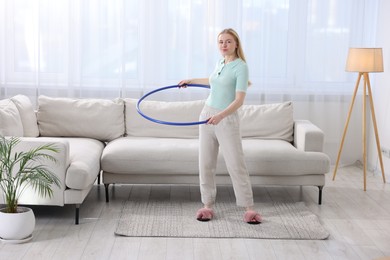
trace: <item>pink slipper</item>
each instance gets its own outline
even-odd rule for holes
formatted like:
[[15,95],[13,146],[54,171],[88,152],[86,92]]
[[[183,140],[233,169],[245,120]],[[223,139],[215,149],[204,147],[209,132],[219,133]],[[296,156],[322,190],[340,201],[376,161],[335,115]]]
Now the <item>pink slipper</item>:
[[260,214],[252,210],[248,210],[250,211],[246,211],[244,215],[244,221],[248,223],[249,224],[260,224],[262,222],[262,218]]
[[213,218],[214,214],[213,210],[208,208],[202,208],[198,210],[196,214],[196,217],[198,221],[202,221],[204,222],[209,221]]

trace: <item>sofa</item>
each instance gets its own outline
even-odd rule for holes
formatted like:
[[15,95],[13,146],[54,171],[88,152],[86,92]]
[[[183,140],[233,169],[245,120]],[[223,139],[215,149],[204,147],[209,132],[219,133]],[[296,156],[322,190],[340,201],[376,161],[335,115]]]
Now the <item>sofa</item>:
[[[85,198],[101,176],[105,188],[106,202],[109,202],[110,184],[198,184],[198,126],[173,126],[154,123],[142,117],[136,110],[137,99],[119,98],[113,100],[99,99],[54,98],[39,95],[36,109],[26,96],[18,95],[11,98],[0,100],[0,136],[19,136],[21,141],[19,149],[25,149],[49,142],[57,145],[62,152],[55,154],[58,163],[50,165],[61,181],[61,188],[53,187],[55,195],[51,198],[40,198],[30,190],[22,195],[19,204],[53,205],[62,206],[66,204],[76,205],[75,223],[79,224],[79,209]],[[240,108],[241,128],[245,158],[252,185],[280,185],[315,186],[319,189],[318,203],[322,204],[322,190],[325,184],[325,175],[330,170],[330,158],[323,152],[324,132],[309,121],[293,119],[293,102],[284,102],[272,104],[245,105]],[[140,107],[143,113],[150,117],[165,121],[178,122],[196,122],[204,104],[204,100],[171,102],[157,101],[143,101]],[[221,153],[218,158],[216,173],[218,184],[230,185],[230,179]]]
[[[60,187],[52,186],[53,192],[53,197],[39,197],[32,188],[27,188],[20,198],[18,202],[25,205],[42,205],[63,206],[67,204],[75,205],[75,223],[79,224],[79,211],[81,205],[95,183],[101,172],[100,161],[105,144],[123,135],[124,131],[123,112],[123,102],[106,100],[79,100],[63,98],[56,99],[43,96],[39,97],[37,111],[33,106],[29,98],[23,95],[17,95],[11,98],[0,100],[0,136],[16,136],[21,140],[15,151],[26,150],[48,143],[53,143],[61,152],[52,154],[56,159],[56,163],[49,161],[44,161],[58,177],[60,181]],[[118,118],[113,118],[115,114],[122,115]],[[0,205],[3,200],[0,192]]]

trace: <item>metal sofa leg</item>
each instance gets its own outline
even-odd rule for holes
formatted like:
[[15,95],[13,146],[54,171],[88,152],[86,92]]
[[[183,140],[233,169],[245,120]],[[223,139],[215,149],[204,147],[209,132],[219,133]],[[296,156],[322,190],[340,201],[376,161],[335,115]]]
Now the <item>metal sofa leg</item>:
[[76,205],[75,218],[75,225],[78,225],[79,223],[79,212],[80,204],[76,204],[75,207]]
[[322,203],[322,191],[324,186],[318,186],[319,190],[318,204],[321,205]]
[[109,194],[108,187],[109,189],[109,184],[104,184],[105,188],[106,203],[110,202],[109,201]]

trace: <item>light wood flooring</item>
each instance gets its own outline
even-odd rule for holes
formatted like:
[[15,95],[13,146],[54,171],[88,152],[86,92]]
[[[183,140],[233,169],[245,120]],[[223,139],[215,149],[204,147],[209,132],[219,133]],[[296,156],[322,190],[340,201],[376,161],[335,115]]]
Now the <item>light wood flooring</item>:
[[[105,203],[104,187],[95,185],[80,210],[80,225],[74,225],[74,206],[56,207],[33,207],[37,221],[33,241],[23,244],[8,244],[0,243],[0,259],[159,259],[175,259],[179,260],[196,259],[267,259],[376,259],[390,256],[390,183],[383,184],[381,177],[368,173],[367,192],[363,191],[362,170],[356,166],[339,168],[335,182],[331,180],[332,173],[327,175],[327,182],[323,192],[323,205],[317,205],[318,188],[314,187],[254,187],[255,201],[303,201],[319,218],[331,235],[328,240],[277,240],[255,239],[210,239],[188,238],[136,238],[114,236],[114,232],[121,210],[123,201],[130,196],[134,198],[146,196],[150,196],[161,199],[168,199],[178,196],[191,196],[191,199],[199,200],[198,186],[164,185],[145,186],[137,185],[116,185],[110,187],[111,203]],[[218,193],[221,197],[226,192],[231,193],[231,187],[219,187]]]

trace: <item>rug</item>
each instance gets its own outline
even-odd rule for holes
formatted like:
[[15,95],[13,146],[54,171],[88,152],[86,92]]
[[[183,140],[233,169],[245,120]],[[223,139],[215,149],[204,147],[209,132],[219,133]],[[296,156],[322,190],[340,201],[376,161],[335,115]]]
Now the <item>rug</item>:
[[234,202],[217,202],[214,207],[215,216],[212,221],[206,222],[196,221],[195,214],[201,205],[199,202],[187,201],[125,201],[122,210],[115,234],[121,236],[144,237],[180,237],[203,238],[250,238],[273,239],[300,239],[313,240],[326,239],[330,234],[324,229],[319,220],[302,202],[275,203],[255,203],[255,208],[260,211],[264,219],[262,223],[258,225],[249,225],[243,221],[243,209],[236,206]]

